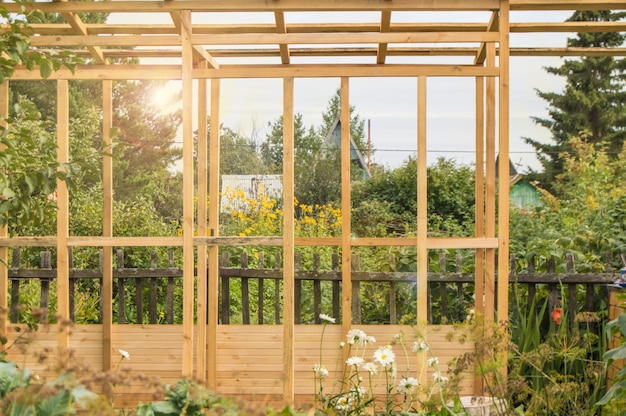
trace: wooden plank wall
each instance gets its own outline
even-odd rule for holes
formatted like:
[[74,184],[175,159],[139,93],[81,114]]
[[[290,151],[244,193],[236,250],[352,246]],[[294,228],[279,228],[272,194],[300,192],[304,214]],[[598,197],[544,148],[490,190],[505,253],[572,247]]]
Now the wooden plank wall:
[[[282,406],[284,384],[290,381],[283,371],[284,329],[282,325],[219,325],[216,338],[217,354],[215,365],[217,378],[216,392],[240,398],[260,406]],[[183,325],[112,325],[112,368],[117,371],[125,367],[130,369],[129,376],[142,374],[148,377],[157,377],[164,383],[174,384],[179,379],[183,358]],[[313,366],[320,361],[320,344],[323,325],[295,325],[294,330],[294,368],[293,377],[294,403],[301,408],[313,404],[314,393]],[[10,348],[8,358],[34,371],[42,378],[51,378],[56,375],[36,358],[47,348],[46,356],[57,357],[58,326],[49,324],[35,333],[25,352],[20,352],[16,347]],[[75,351],[74,362],[88,362],[95,372],[103,367],[103,333],[101,325],[78,325],[71,328],[69,347]],[[441,374],[446,374],[450,360],[464,353],[473,351],[473,344],[469,342],[462,343],[448,340],[449,334],[455,332],[453,326],[427,326],[428,340],[434,354],[439,358]],[[332,381],[340,378],[342,357],[347,348],[340,348],[339,343],[346,340],[341,325],[327,325],[324,334],[321,363],[330,371],[326,386],[331,389]],[[415,329],[410,326],[388,325],[363,325],[357,327],[376,338],[377,342],[368,348],[364,358],[370,359],[376,348],[390,344],[394,336],[403,331],[408,349],[415,339]],[[117,404],[129,408],[135,407],[138,402],[152,400],[153,389],[136,382],[130,386],[119,386],[115,391]],[[400,345],[394,345],[399,378],[407,368],[404,352]],[[461,395],[473,394],[473,376],[469,373],[462,384]],[[17,336],[16,328],[26,329],[25,325],[9,325],[10,342]],[[416,358],[410,356],[410,370],[414,375],[418,370]],[[122,360],[119,349],[129,352],[130,360]],[[433,368],[429,368],[425,378],[432,381]],[[384,394],[379,386],[377,393]]]

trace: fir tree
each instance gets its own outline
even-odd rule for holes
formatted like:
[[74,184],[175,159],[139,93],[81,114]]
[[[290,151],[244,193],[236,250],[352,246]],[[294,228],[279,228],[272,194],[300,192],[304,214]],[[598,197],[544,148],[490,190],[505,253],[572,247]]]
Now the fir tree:
[[[564,166],[561,154],[572,154],[572,137],[579,137],[595,145],[597,149],[615,156],[621,151],[626,134],[626,92],[623,87],[626,79],[626,59],[616,59],[610,56],[587,56],[579,59],[565,60],[561,67],[547,67],[545,71],[558,76],[566,77],[566,87],[561,93],[537,91],[537,94],[549,103],[549,118],[533,117],[534,122],[549,129],[552,134],[552,143],[545,143],[529,138],[523,139],[535,148],[543,169],[541,173],[533,172],[532,176],[539,180],[543,187],[553,190],[555,181],[563,171]],[[623,44],[625,36],[617,31],[608,33],[578,33],[576,38],[568,38],[568,47],[601,48],[617,47]],[[622,19],[626,14],[609,11],[577,11],[567,21],[616,21]]]

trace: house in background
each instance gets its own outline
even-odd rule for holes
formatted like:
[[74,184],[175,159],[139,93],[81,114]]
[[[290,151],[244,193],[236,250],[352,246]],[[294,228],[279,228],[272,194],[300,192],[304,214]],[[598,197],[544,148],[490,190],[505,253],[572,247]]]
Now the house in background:
[[551,197],[550,193],[537,185],[536,181],[530,181],[520,174],[514,174],[510,180],[510,189],[509,194],[510,206],[517,208],[523,211],[532,210],[544,205],[542,198],[545,197]]
[[[350,158],[352,163],[362,170],[364,179],[369,179],[371,175],[368,165],[357,146],[353,138],[350,136]],[[341,149],[341,123],[339,119],[336,119],[324,140],[323,144],[323,148],[327,149],[332,148]]]
[[[542,198],[545,197],[551,197],[551,194],[543,188],[539,187],[537,182],[528,180],[524,175],[518,173],[513,164],[509,159],[510,184],[509,199],[510,207],[524,211],[533,210],[544,205]],[[498,170],[499,155],[496,160],[496,179]]]

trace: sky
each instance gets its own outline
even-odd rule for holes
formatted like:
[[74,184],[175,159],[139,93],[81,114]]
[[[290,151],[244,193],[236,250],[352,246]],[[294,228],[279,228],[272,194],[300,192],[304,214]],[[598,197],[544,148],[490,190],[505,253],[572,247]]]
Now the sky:
[[[350,78],[350,103],[362,120],[371,123],[370,136],[373,149],[372,162],[392,168],[399,166],[411,156],[416,154],[417,119],[417,80],[413,78]],[[431,165],[440,157],[456,160],[459,164],[474,164],[475,120],[475,79],[470,77],[432,77],[427,80],[427,161]],[[565,84],[565,79],[546,73],[544,66],[560,66],[563,60],[557,57],[510,57],[510,158],[519,172],[541,169],[533,148],[524,142],[523,136],[546,142],[550,140],[549,130],[535,124],[531,117],[547,118],[547,103],[536,96],[536,90],[561,92]],[[268,123],[277,120],[282,114],[282,79],[247,79],[241,80],[223,79],[221,85],[220,117],[224,125],[246,136],[254,136],[260,143],[269,132]],[[317,78],[313,79],[295,79],[295,113],[302,114],[305,126],[319,126],[322,121],[322,113],[340,85],[340,78]],[[513,34],[511,36],[511,47],[565,47],[567,38],[576,34]],[[511,22],[563,22],[572,12],[561,12],[516,12],[511,15]],[[335,14],[331,15],[286,15],[287,23],[319,21],[349,21],[350,15]],[[436,14],[420,13],[422,21],[477,21],[475,14],[446,14],[445,19]],[[194,23],[228,23],[229,14],[194,15]],[[273,23],[273,15],[249,14],[249,23]],[[118,15],[112,14],[108,21],[114,23],[126,23],[138,18],[132,14]],[[416,15],[408,12],[392,14],[392,23],[415,20]],[[402,57],[388,58],[389,63],[402,63]],[[377,22],[380,15],[372,12],[370,21]],[[170,23],[169,16],[163,13],[163,21],[153,23]],[[372,63],[373,58],[361,58],[363,62]],[[293,63],[313,62],[301,58]],[[178,89],[181,84],[171,83],[171,88]],[[438,57],[436,63],[442,63],[444,58]],[[357,16],[366,21],[370,16]],[[317,63],[324,62],[319,58],[314,58]],[[224,64],[232,62],[225,60],[218,60]]]

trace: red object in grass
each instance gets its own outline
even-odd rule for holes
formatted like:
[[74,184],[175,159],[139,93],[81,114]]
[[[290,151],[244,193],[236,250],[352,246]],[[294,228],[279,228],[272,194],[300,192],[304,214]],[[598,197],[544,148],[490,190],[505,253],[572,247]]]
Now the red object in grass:
[[551,317],[554,322],[558,325],[562,324],[561,323],[562,308],[558,307],[556,307],[552,313],[551,311]]

